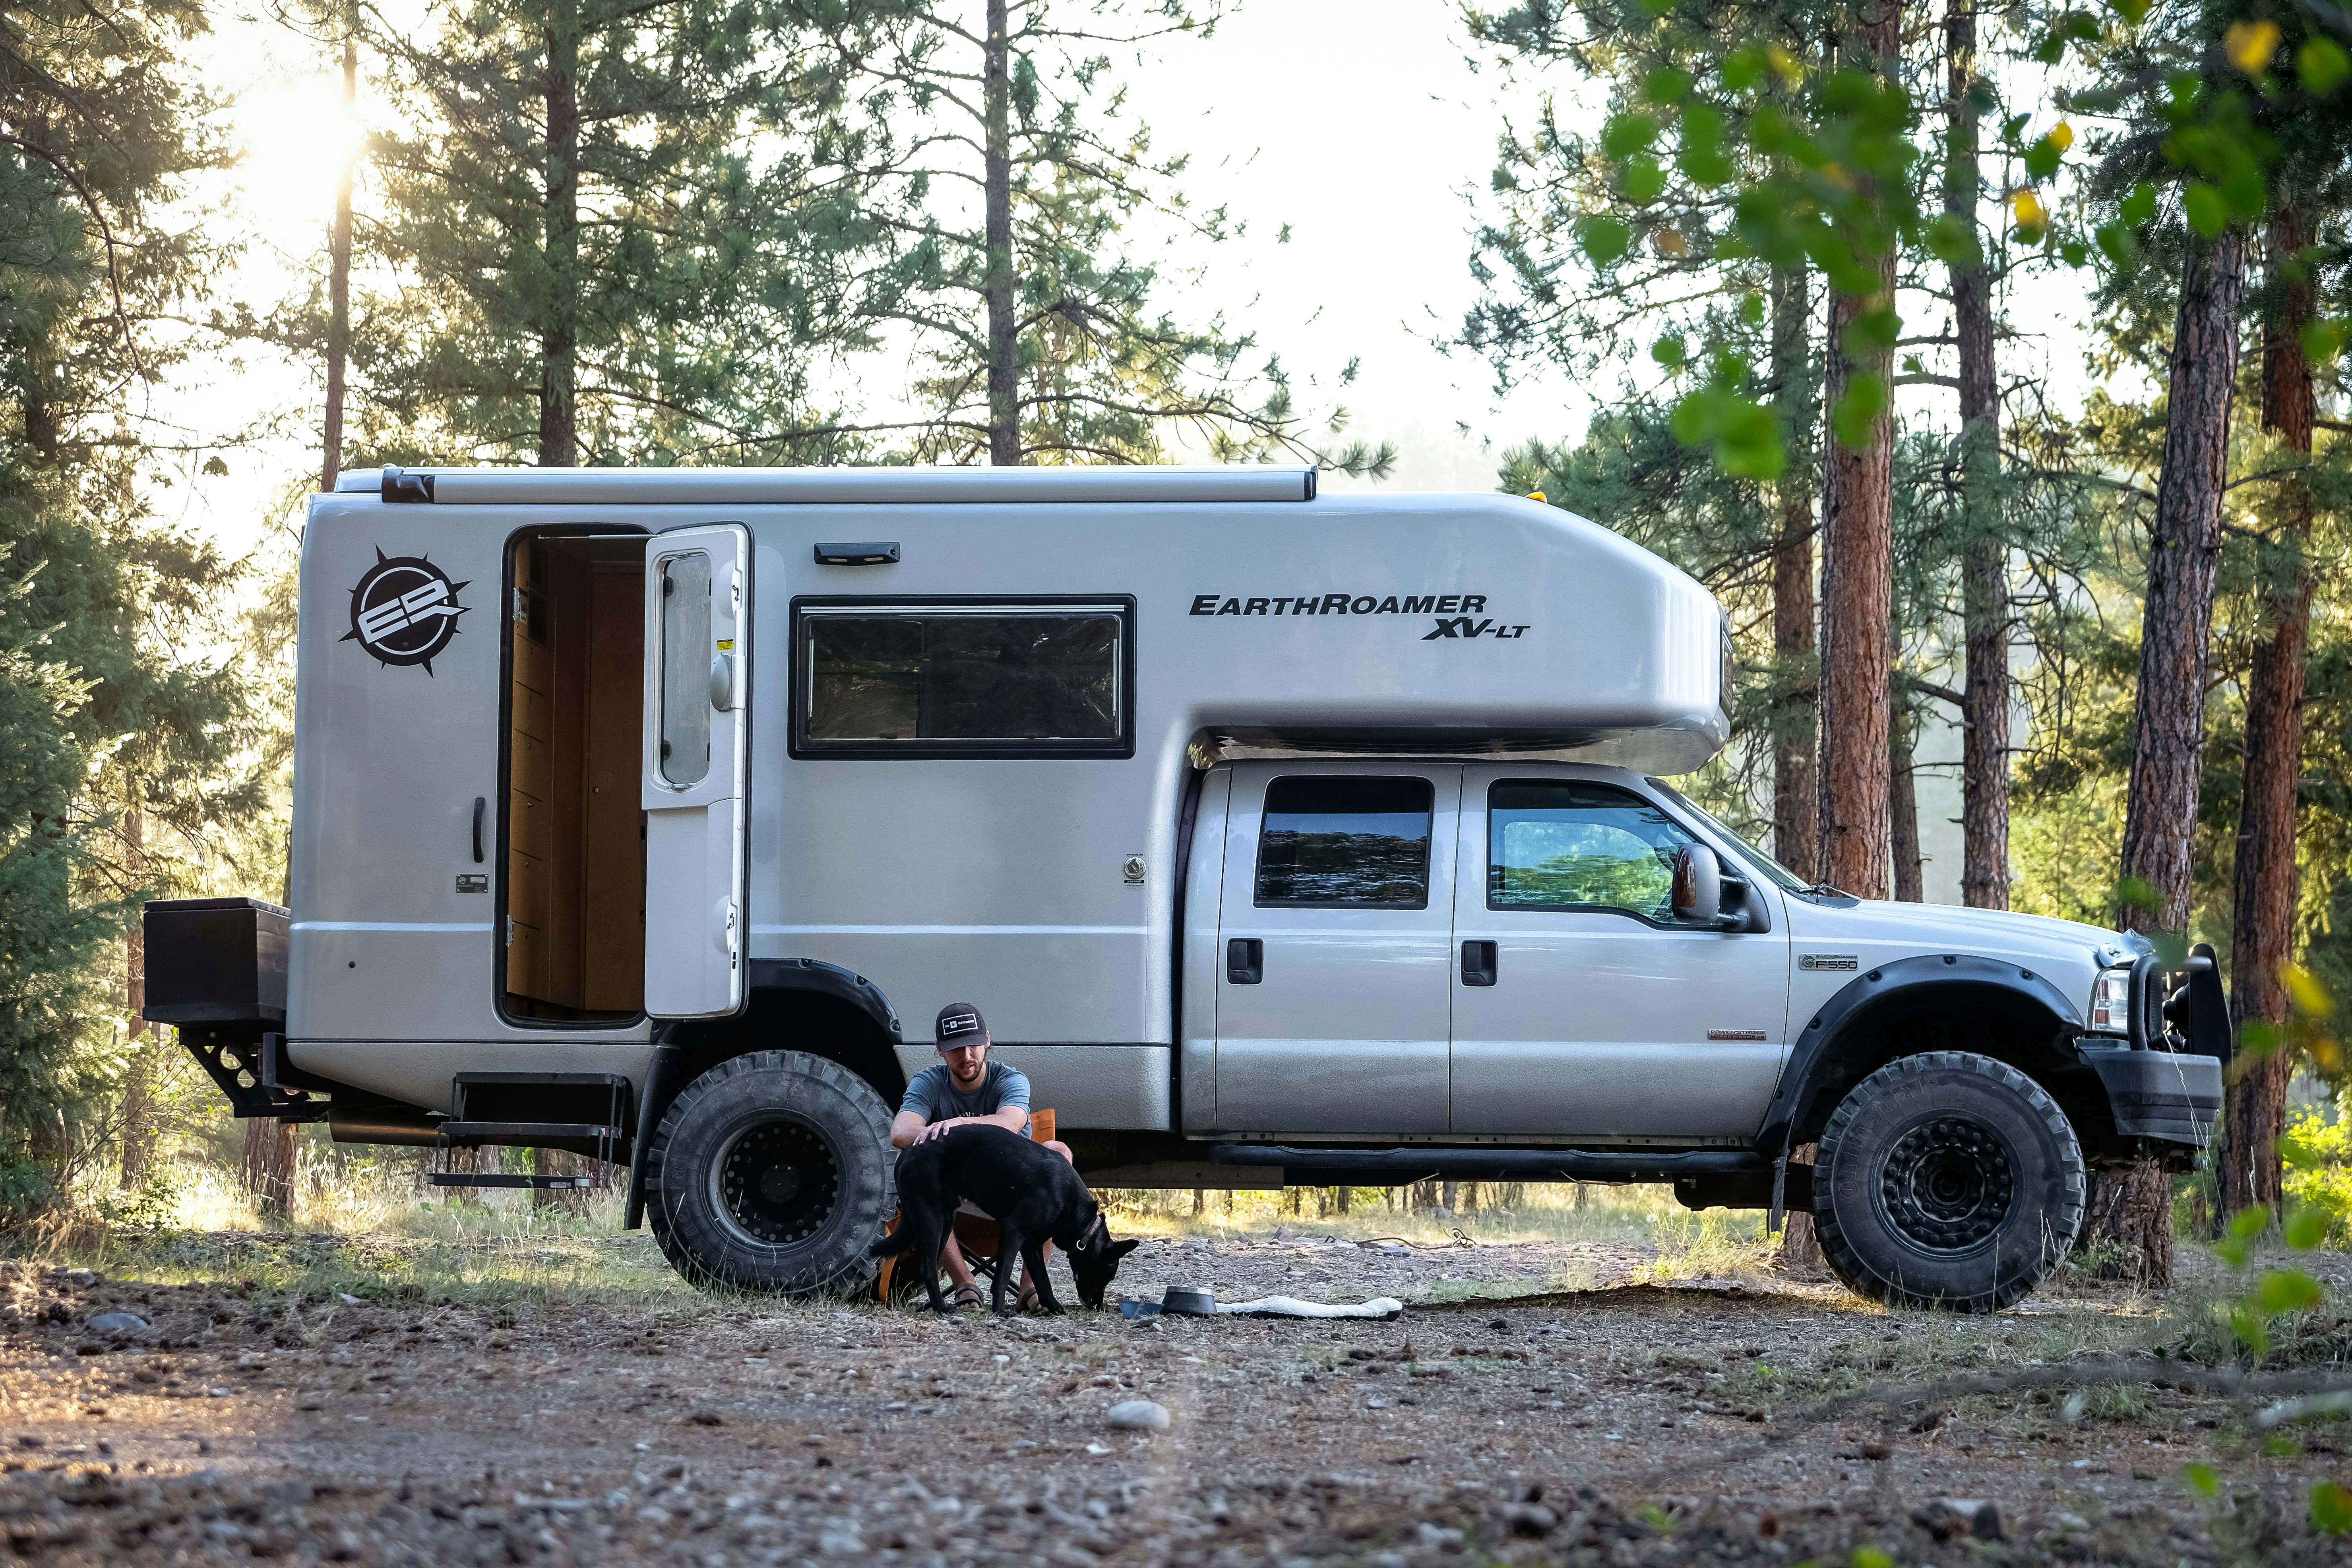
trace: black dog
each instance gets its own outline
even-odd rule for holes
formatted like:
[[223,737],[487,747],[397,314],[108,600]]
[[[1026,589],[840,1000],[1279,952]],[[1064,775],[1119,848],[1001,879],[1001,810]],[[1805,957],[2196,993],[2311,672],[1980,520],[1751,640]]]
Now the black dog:
[[936,1261],[960,1201],[967,1200],[998,1220],[1001,1241],[992,1294],[992,1310],[1003,1313],[1012,1260],[1019,1255],[1045,1312],[1060,1313],[1045,1268],[1042,1246],[1049,1238],[1067,1253],[1082,1306],[1097,1310],[1123,1257],[1138,1246],[1137,1240],[1112,1243],[1098,1204],[1071,1164],[1051,1151],[1002,1128],[964,1126],[905,1150],[898,1161],[897,1184],[903,1213],[899,1228],[873,1246],[869,1254],[877,1258],[910,1251],[924,1268],[931,1310],[949,1310],[939,1283]]

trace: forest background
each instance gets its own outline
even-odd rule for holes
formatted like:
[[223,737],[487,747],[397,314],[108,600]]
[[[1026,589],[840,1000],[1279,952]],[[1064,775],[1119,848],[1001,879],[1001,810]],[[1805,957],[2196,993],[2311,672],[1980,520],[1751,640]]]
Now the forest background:
[[1337,484],[1529,491],[1638,539],[1706,581],[1731,610],[1740,669],[1734,742],[1692,792],[1802,872],[1864,895],[2017,908],[2213,945],[2243,1038],[2221,1154],[2195,1179],[2103,1179],[2085,1243],[2115,1268],[2161,1275],[2174,1230],[2294,1198],[2352,1217],[2327,998],[2352,989],[2352,640],[2346,636],[2344,341],[2352,180],[2352,15],[2328,3],[2006,6],[1536,0],[1485,5],[1185,5],[1180,0],[286,0],[278,7],[51,3],[0,7],[0,658],[9,664],[0,767],[0,1209],[13,1224],[168,1224],[192,1166],[236,1166],[266,1206],[290,1201],[292,1138],[235,1123],[173,1044],[141,1024],[137,906],[150,895],[278,891],[291,737],[292,563],[305,495],[335,472],[389,462],[610,464],[1317,460]]

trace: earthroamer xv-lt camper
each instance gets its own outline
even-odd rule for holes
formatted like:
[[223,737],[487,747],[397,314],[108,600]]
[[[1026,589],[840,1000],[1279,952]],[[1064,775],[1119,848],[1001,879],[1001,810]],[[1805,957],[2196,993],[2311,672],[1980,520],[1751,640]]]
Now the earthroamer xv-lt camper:
[[1612,533],[1532,500],[1496,496],[1322,496],[1306,468],[899,470],[386,470],[314,499],[302,547],[291,910],[240,899],[150,907],[148,1017],[173,1024],[243,1115],[325,1121],[345,1142],[563,1148],[628,1164],[630,1206],[689,1276],[797,1291],[854,1288],[894,1203],[887,1125],[907,1078],[933,1058],[923,1023],[947,1000],[976,1002],[1097,1184],[1185,1186],[1403,1182],[1428,1175],[1669,1182],[1687,1205],[1811,1208],[1839,1275],[1865,1293],[1987,1307],[2026,1290],[2075,1234],[2087,1166],[2147,1154],[2192,1160],[2210,1128],[2229,1037],[2210,953],[2167,976],[2140,941],[2042,918],[1854,900],[1786,871],[1667,785],[1725,743],[1731,662],[1722,611],[1696,582]]

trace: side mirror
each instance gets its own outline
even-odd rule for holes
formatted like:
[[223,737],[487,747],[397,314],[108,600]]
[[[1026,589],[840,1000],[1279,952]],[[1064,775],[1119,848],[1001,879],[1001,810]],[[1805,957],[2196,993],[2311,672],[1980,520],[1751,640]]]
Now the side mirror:
[[1704,844],[1691,843],[1681,847],[1675,862],[1671,907],[1677,919],[1693,924],[1714,925],[1720,922],[1721,882],[1720,866],[1715,852]]

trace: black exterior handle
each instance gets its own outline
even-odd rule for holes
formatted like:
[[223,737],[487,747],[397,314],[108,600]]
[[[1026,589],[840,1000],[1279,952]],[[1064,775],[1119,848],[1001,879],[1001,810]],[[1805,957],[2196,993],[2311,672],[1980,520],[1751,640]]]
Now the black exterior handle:
[[1461,982],[1467,986],[1494,986],[1496,983],[1498,965],[1498,943],[1494,941],[1466,940],[1460,944]]
[[486,796],[478,796],[474,800],[472,821],[472,857],[474,863],[480,864],[485,860],[483,835],[487,804]]
[[1226,960],[1228,983],[1234,984],[1255,984],[1263,983],[1263,940],[1234,938],[1228,940]]

